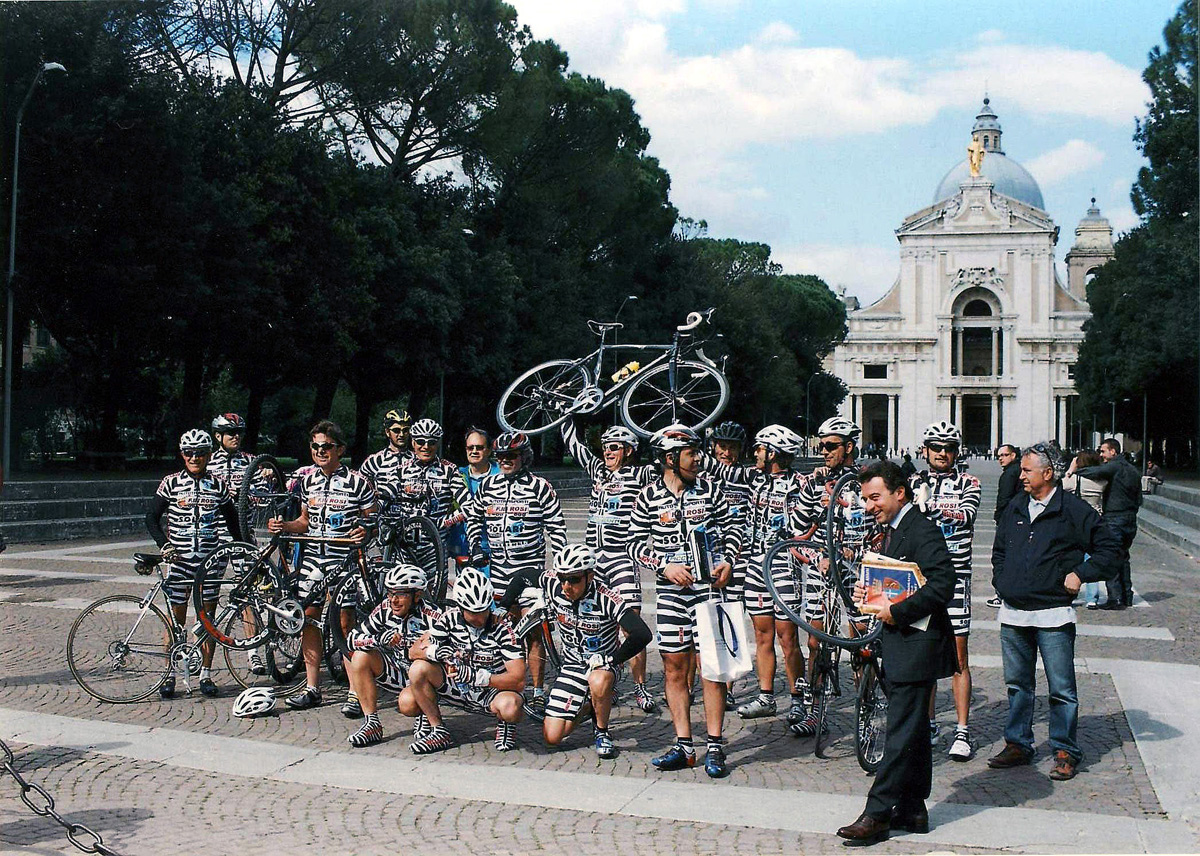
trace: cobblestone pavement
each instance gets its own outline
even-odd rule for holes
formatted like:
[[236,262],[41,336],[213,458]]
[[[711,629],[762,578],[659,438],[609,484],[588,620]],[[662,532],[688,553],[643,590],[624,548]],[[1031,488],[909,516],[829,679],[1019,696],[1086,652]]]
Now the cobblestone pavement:
[[[105,594],[146,590],[127,562],[133,540],[12,548],[0,557],[0,737],[24,737],[4,719],[37,713],[85,736],[90,727],[130,727],[137,746],[181,740],[189,733],[213,737],[204,769],[157,754],[131,754],[109,739],[28,739],[18,749],[18,767],[56,794],[64,817],[93,826],[123,853],[218,849],[233,853],[277,852],[287,846],[342,852],[529,852],[567,847],[585,854],[629,847],[648,853],[821,851],[838,846],[831,832],[858,812],[870,782],[854,761],[851,698],[834,701],[831,747],[825,760],[814,758],[811,741],[791,739],[784,728],[785,688],[777,681],[781,717],[747,722],[730,713],[725,722],[732,776],[712,783],[699,768],[663,776],[647,763],[674,738],[667,713],[646,716],[632,706],[627,675],[612,727],[621,754],[614,763],[597,760],[584,727],[560,750],[545,749],[533,724],[520,726],[518,751],[501,755],[492,748],[492,721],[452,711],[446,721],[461,745],[436,757],[415,759],[407,749],[411,725],[385,695],[383,721],[388,740],[368,750],[350,750],[344,739],[355,726],[337,712],[342,690],[328,686],[323,707],[243,722],[230,716],[233,680],[218,667],[222,698],[185,697],[116,707],[94,701],[77,687],[65,664],[65,643],[70,624],[85,604]],[[975,615],[984,625],[972,635],[973,683],[972,730],[980,749],[967,764],[947,760],[945,737],[935,755],[931,836],[901,836],[875,849],[881,852],[1000,850],[1163,850],[1158,833],[1166,830],[1195,849],[1193,810],[1200,802],[1190,782],[1175,785],[1168,768],[1199,736],[1158,720],[1154,705],[1129,698],[1129,673],[1148,675],[1160,664],[1179,664],[1183,683],[1162,690],[1192,693],[1200,683],[1194,627],[1200,614],[1192,580],[1200,564],[1142,535],[1134,546],[1135,583],[1144,605],[1118,613],[1079,611],[1079,734],[1086,756],[1079,778],[1063,784],[1047,779],[1046,697],[1039,698],[1035,726],[1040,752],[1035,766],[991,772],[983,760],[1000,748],[1007,704],[993,611],[987,607],[993,478],[985,476],[985,511],[977,531]],[[242,739],[283,754],[296,751],[419,774],[434,783],[448,776],[447,792],[432,797],[418,788],[403,793],[365,774],[361,782],[291,782],[285,772],[256,774],[218,756],[237,752]],[[11,782],[0,782],[0,845],[19,852],[73,852],[56,827],[24,809]],[[597,802],[561,802],[524,788],[522,781],[587,783]],[[1036,835],[1064,827],[1116,831],[1108,838],[1068,841]],[[748,809],[743,818],[717,809],[742,797],[779,812],[774,819]],[[607,795],[632,787],[641,795],[615,810],[588,811]],[[939,720],[947,732],[954,720],[948,680],[939,694]],[[666,807],[645,808],[663,782],[681,785]],[[573,537],[582,533],[583,500],[566,502]],[[661,690],[661,660],[651,652],[651,684]],[[736,687],[743,700],[755,690],[751,675]],[[539,779],[520,778],[534,770],[548,772]],[[1132,631],[1162,638],[1129,638]]]

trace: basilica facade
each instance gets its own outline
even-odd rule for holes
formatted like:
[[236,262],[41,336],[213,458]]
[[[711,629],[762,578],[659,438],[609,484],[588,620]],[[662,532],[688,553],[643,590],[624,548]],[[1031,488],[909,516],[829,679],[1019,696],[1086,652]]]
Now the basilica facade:
[[1074,366],[1089,311],[1085,296],[1088,279],[1113,255],[1112,229],[1093,203],[1076,230],[1074,244],[1066,256],[1066,284],[1059,278],[1054,259],[1060,230],[1048,214],[1037,182],[1019,163],[1005,156],[999,120],[986,97],[972,129],[969,157],[949,171],[937,188],[932,204],[908,216],[895,232],[900,246],[899,275],[889,292],[865,309],[846,294],[848,337],[827,359],[824,370],[842,379],[850,389],[840,411],[863,426],[862,445],[893,449],[919,446],[924,425],[945,418],[963,429],[964,445],[989,449],[1006,442],[1020,445],[1053,438],[1066,446],[1080,445],[1082,426],[1075,418]]

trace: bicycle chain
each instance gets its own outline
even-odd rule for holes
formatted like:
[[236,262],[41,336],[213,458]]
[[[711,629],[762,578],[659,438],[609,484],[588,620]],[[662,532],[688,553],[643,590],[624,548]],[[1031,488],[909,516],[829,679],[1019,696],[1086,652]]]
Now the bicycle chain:
[[[32,812],[39,816],[52,818],[65,830],[68,841],[82,852],[101,854],[105,856],[120,856],[117,852],[104,844],[102,836],[84,824],[65,821],[57,812],[53,796],[36,783],[28,782],[15,768],[15,756],[12,750],[4,741],[0,740],[0,748],[5,756],[2,767],[17,783],[21,787],[20,799]],[[80,835],[90,838],[92,841],[80,841]],[[30,793],[37,794],[38,800],[31,798]]]

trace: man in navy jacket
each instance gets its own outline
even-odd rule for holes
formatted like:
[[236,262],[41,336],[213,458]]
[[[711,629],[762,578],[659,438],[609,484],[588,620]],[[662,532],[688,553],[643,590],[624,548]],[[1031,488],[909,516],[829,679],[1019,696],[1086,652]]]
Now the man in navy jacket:
[[993,584],[1002,600],[1000,611],[1002,657],[1009,702],[1004,749],[987,762],[992,768],[1007,768],[1031,763],[1034,749],[1032,726],[1034,706],[1036,656],[1040,649],[1050,695],[1049,734],[1056,761],[1049,775],[1058,781],[1073,778],[1083,753],[1077,741],[1078,703],[1074,666],[1075,612],[1072,603],[1083,582],[1095,582],[1111,577],[1120,564],[1120,542],[1111,528],[1103,525],[1095,511],[1081,499],[1058,488],[1053,449],[1045,444],[1037,444],[1023,451],[1020,466],[1025,493],[1013,499],[1000,517],[992,554]]

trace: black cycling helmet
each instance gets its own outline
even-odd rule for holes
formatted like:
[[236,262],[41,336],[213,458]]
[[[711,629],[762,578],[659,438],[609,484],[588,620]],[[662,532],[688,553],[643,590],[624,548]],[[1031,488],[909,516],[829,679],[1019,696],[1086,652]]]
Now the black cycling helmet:
[[733,421],[724,421],[715,426],[711,434],[711,439],[720,441],[735,442],[744,446],[747,439],[747,433],[741,425]]

